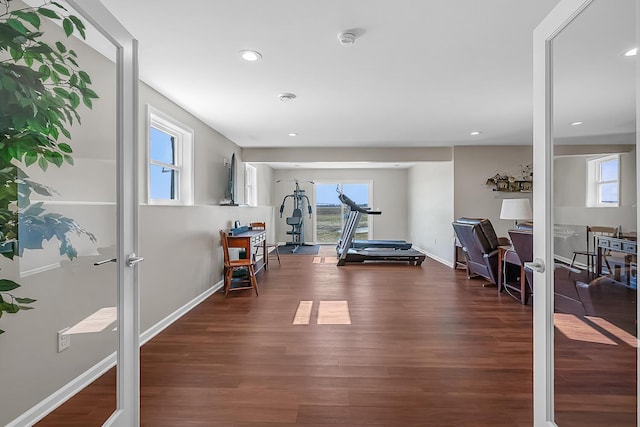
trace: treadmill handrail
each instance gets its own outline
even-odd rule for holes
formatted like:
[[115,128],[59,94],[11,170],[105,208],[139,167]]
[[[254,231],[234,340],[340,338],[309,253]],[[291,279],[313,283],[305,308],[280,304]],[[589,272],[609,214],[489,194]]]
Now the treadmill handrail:
[[370,208],[363,208],[359,206],[351,199],[347,196],[342,193],[338,195],[341,202],[349,207],[351,211],[355,211],[363,213],[370,215],[379,215],[383,213],[380,211],[375,211]]

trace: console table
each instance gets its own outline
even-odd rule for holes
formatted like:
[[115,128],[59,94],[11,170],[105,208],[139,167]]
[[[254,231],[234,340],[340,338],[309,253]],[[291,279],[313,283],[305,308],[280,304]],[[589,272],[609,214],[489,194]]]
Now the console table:
[[[253,255],[253,247],[257,246],[261,246],[263,250],[263,254],[268,254],[267,249],[267,245],[266,230],[248,230],[234,235],[228,235],[228,243],[230,248],[239,248],[244,249],[248,257]],[[268,269],[268,256],[263,256],[261,262],[256,261],[255,270],[256,273],[263,268]]]
[[604,236],[598,236],[597,239],[596,264],[596,275],[599,276],[602,274],[602,268],[603,252],[608,251],[622,253],[626,254],[625,259],[625,268],[630,270],[632,259],[637,258],[637,241],[628,239]]

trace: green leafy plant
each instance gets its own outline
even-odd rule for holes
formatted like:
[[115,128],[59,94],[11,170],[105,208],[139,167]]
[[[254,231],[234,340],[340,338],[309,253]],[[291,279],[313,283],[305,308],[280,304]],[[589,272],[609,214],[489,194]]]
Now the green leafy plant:
[[[76,34],[85,38],[85,26],[79,18],[68,13],[64,6],[54,1],[45,1],[42,6],[16,8],[14,0],[0,0],[0,191],[0,253],[10,259],[22,255],[25,249],[42,249],[42,243],[55,237],[60,243],[60,254],[72,259],[78,255],[69,238],[69,233],[84,234],[95,242],[95,236],[84,230],[72,219],[45,210],[42,202],[32,203],[31,196],[34,192],[42,196],[52,196],[55,191],[30,179],[24,169],[36,163],[45,172],[50,165],[60,167],[65,163],[73,165],[72,148],[67,142],[71,137],[69,127],[82,121],[78,109],[82,104],[90,109],[98,96],[90,87],[92,83],[89,74],[78,68],[78,55],[61,41],[48,42],[43,39],[42,22],[47,19],[59,22],[67,37]],[[30,309],[34,299],[19,298],[10,293],[21,286],[9,279],[0,279],[0,316]]]

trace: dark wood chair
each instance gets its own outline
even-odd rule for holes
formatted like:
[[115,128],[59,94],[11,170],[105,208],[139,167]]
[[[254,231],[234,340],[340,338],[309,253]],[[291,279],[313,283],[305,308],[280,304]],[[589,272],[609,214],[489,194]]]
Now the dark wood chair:
[[[269,248],[274,248],[274,252],[277,258],[279,265],[281,265],[279,254],[278,245],[274,243],[266,243],[267,250],[267,254],[262,255],[266,257],[271,255]],[[257,230],[266,231],[266,222],[251,222],[250,226],[252,230]],[[253,255],[257,254],[262,246],[257,246]]]
[[[586,271],[594,274],[598,271],[600,266],[596,266],[597,246],[597,236],[604,236],[613,237],[617,235],[618,229],[614,227],[596,226],[586,226],[586,251],[574,251],[570,267],[574,267],[575,260],[577,255],[586,256]],[[603,258],[609,272],[611,273],[611,268],[607,258],[608,253],[603,253]]]
[[[247,259],[230,260],[229,247],[227,235],[226,231],[220,230],[220,237],[223,249],[224,263],[224,280],[225,296],[228,296],[229,291],[247,289],[255,289],[256,295],[258,295],[258,290],[254,263],[251,258],[251,254],[247,254]],[[236,278],[234,281],[233,272],[240,268],[246,268],[248,273],[248,278]],[[232,284],[237,285],[232,287]]]

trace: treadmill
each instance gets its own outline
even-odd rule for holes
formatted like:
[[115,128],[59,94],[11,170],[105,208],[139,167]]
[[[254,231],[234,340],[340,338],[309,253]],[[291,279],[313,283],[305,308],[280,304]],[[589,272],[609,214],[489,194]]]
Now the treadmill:
[[342,266],[349,262],[382,261],[400,261],[419,266],[427,256],[421,252],[411,248],[411,243],[401,240],[372,240],[356,241],[355,246],[353,238],[360,219],[363,214],[372,215],[379,215],[383,212],[363,208],[359,206],[347,196],[341,193],[339,197],[342,203],[350,208],[349,215],[344,227],[337,246],[338,266]]

